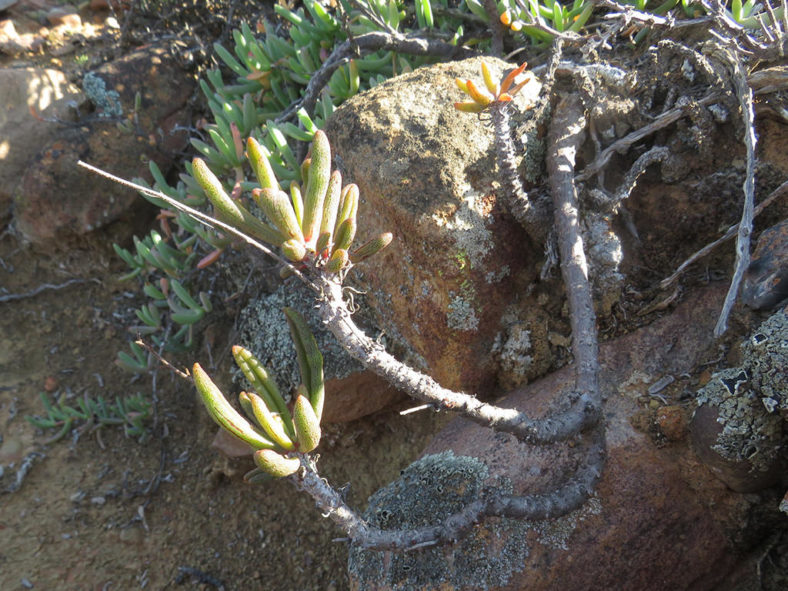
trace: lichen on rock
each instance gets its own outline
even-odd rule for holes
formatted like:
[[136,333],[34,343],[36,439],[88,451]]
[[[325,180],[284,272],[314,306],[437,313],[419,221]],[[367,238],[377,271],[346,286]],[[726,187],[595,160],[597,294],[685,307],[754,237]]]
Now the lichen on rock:
[[239,343],[253,352],[272,373],[282,390],[282,394],[288,396],[300,383],[298,364],[288,325],[282,311],[284,307],[292,307],[303,315],[314,335],[324,359],[326,379],[341,379],[363,368],[360,364],[349,356],[333,337],[320,323],[313,311],[314,299],[311,293],[303,289],[289,289],[284,285],[280,285],[274,292],[261,295],[242,311],[240,320],[241,332]]
[[733,489],[742,492],[751,492],[772,484],[777,478],[785,442],[784,419],[788,406],[786,386],[788,382],[785,369],[788,365],[788,328],[786,308],[769,317],[742,345],[742,363],[740,367],[728,368],[717,373],[697,394],[698,407],[692,421],[693,440],[698,454],[714,473]]
[[[384,553],[351,548],[349,560],[350,575],[358,589],[379,588],[405,590],[445,588],[482,590],[505,585],[515,571],[521,569],[523,557],[527,555],[525,521],[511,519],[485,520],[486,528],[476,528],[456,545],[428,548],[415,552],[395,553],[389,557]],[[373,494],[364,516],[372,525],[386,529],[409,528],[439,524],[447,517],[492,489],[487,482],[489,474],[487,466],[478,459],[466,456],[455,456],[452,451],[425,456],[406,468],[399,479]],[[508,492],[507,482],[496,482],[497,493]]]
[[114,90],[107,90],[105,81],[97,75],[92,72],[88,72],[83,78],[82,85],[83,90],[87,96],[97,109],[99,117],[106,118],[116,118],[122,116],[123,110],[119,93]]

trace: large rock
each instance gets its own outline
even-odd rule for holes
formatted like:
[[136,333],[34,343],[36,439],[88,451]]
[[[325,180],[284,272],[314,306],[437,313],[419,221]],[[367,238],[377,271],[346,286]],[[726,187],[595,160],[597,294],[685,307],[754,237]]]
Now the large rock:
[[[743,548],[736,548],[733,539],[741,535],[753,498],[735,494],[712,476],[693,454],[685,429],[681,429],[694,404],[679,405],[682,392],[695,381],[683,376],[714,354],[712,330],[726,287],[719,285],[688,298],[671,314],[642,329],[601,346],[601,387],[605,396],[608,460],[598,489],[584,507],[560,519],[536,523],[506,519],[487,519],[456,545],[396,554],[351,550],[350,571],[354,589],[527,589],[531,590],[576,589],[703,590],[734,588],[732,572]],[[530,494],[549,491],[570,476],[583,457],[583,442],[541,447],[525,446],[511,437],[458,418],[434,438],[421,460],[405,471],[401,480],[416,477],[414,486],[402,486],[399,480],[373,496],[366,518],[388,527],[432,523],[457,497],[495,485],[501,490]],[[535,416],[545,411],[550,401],[572,385],[572,367],[568,367],[506,397],[500,405],[519,408]],[[648,387],[667,375],[677,380],[659,395],[671,402],[670,409],[686,415],[669,429],[670,441],[659,431],[665,417],[649,405]]]
[[[362,239],[387,230],[395,233],[394,243],[367,264],[359,265],[353,273],[363,274],[362,281],[370,287],[370,301],[391,343],[409,348],[401,353],[412,363],[421,366],[445,386],[487,392],[495,385],[492,348],[501,330],[500,312],[517,297],[518,290],[538,277],[542,246],[534,246],[521,228],[496,206],[497,178],[491,132],[473,115],[458,113],[452,103],[463,99],[454,82],[455,77],[480,78],[480,60],[475,59],[423,68],[384,83],[341,106],[325,126],[340,170],[360,187],[359,235]],[[495,76],[511,66],[499,60],[487,59]],[[522,106],[534,97],[522,96]]]
[[25,173],[43,146],[50,142],[53,135],[60,128],[52,120],[68,121],[73,110],[71,105],[77,106],[83,100],[79,89],[67,80],[64,74],[59,70],[28,67],[24,68],[0,68],[0,219],[8,215],[14,194]]
[[[184,146],[187,138],[184,132],[175,132],[176,126],[186,124],[188,119],[184,107],[194,88],[192,79],[168,57],[164,50],[149,47],[107,64],[85,76],[83,87],[95,108],[94,112],[65,127],[51,126],[48,141],[37,145],[38,155],[28,161],[21,185],[15,197],[14,215],[17,229],[30,242],[41,243],[91,231],[120,217],[138,198],[135,192],[90,173],[76,165],[82,160],[125,178],[148,177],[148,160],[154,160],[165,172],[172,163],[173,155]],[[134,113],[135,94],[141,94],[141,109]]]

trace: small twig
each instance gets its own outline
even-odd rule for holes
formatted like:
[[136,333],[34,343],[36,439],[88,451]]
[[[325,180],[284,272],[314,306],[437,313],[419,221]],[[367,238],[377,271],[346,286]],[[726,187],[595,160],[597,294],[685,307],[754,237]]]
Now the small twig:
[[[601,172],[605,167],[614,153],[624,153],[634,144],[657,131],[670,125],[685,115],[688,109],[684,107],[676,107],[661,114],[655,120],[611,144],[600,153],[593,162],[585,167],[582,172],[575,177],[575,182],[584,181]],[[720,100],[725,97],[725,92],[716,91],[697,101],[697,105],[706,106]]]
[[187,371],[180,370],[168,361],[148,343],[138,337],[134,342],[148,351],[163,365],[178,376],[188,381],[192,381],[191,377]]
[[460,46],[456,46],[439,40],[388,33],[379,31],[367,33],[346,41],[336,46],[330,55],[317,71],[313,73],[301,99],[283,111],[275,121],[280,122],[290,119],[301,108],[312,114],[321,91],[328,82],[335,70],[352,57],[380,50],[387,50],[412,55],[428,55],[456,59],[478,55],[474,51]]
[[[738,223],[729,228],[724,235],[713,242],[703,247],[688,258],[678,267],[674,273],[660,282],[660,288],[667,288],[679,278],[689,266],[701,258],[705,257],[717,247],[737,235],[739,227]],[[759,204],[755,208],[753,212],[753,218],[757,217],[767,207],[775,201],[788,193],[788,181],[785,181],[766,198]]]
[[425,410],[433,408],[431,404],[422,404],[399,412],[399,416],[404,416]]
[[739,286],[750,261],[750,240],[752,231],[754,203],[755,149],[757,139],[755,134],[754,125],[753,94],[747,83],[747,78],[739,55],[732,51],[728,50],[734,88],[741,107],[744,130],[744,141],[746,149],[746,174],[743,187],[744,199],[742,217],[737,231],[736,264],[730,287],[719,318],[714,330],[714,335],[718,337],[722,335],[727,328],[727,320],[735,302]]
[[4,294],[0,295],[0,303],[33,297],[47,290],[59,290],[70,286],[71,285],[89,282],[102,283],[97,279],[77,279],[69,279],[65,282],[60,284],[43,284],[32,290],[21,294]]

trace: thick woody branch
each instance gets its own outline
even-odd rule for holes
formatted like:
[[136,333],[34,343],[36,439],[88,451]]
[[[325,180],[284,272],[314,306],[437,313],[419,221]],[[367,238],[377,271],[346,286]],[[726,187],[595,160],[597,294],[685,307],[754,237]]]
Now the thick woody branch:
[[572,95],[561,100],[556,107],[548,138],[547,167],[554,207],[554,213],[560,253],[562,274],[568,297],[573,337],[572,349],[576,368],[576,389],[591,400],[596,407],[601,404],[598,381],[599,364],[596,322],[591,289],[580,230],[577,197],[574,179],[575,159],[585,135],[585,118],[582,102],[579,96]]
[[341,286],[336,280],[322,275],[315,279],[320,283],[322,294],[319,309],[320,317],[346,351],[366,367],[381,376],[398,389],[421,401],[429,404],[440,410],[456,412],[475,422],[498,431],[508,432],[529,443],[549,443],[566,439],[597,422],[599,415],[599,403],[586,394],[573,394],[564,401],[564,406],[545,417],[532,418],[515,409],[500,408],[483,402],[470,395],[444,388],[432,378],[400,362],[390,354],[378,343],[367,336],[355,323],[343,298]]
[[290,478],[298,488],[311,496],[322,513],[336,523],[348,536],[353,544],[366,549],[407,551],[439,544],[454,543],[466,536],[474,526],[487,517],[505,517],[532,520],[539,520],[560,517],[580,507],[593,492],[600,478],[605,459],[604,429],[600,427],[593,432],[588,454],[582,465],[569,481],[550,493],[530,495],[489,495],[471,502],[460,511],[443,520],[440,524],[411,529],[395,530],[383,530],[370,525],[345,503],[341,496],[325,479],[321,478],[312,459],[308,456],[302,456],[302,469]]
[[511,138],[510,119],[510,112],[511,104],[506,102],[499,102],[491,105],[490,110],[494,128],[494,133],[497,162],[503,187],[503,202],[510,213],[524,229],[536,244],[544,244],[549,230],[549,211],[545,210],[539,211],[530,200],[522,185],[516,163],[514,146]]

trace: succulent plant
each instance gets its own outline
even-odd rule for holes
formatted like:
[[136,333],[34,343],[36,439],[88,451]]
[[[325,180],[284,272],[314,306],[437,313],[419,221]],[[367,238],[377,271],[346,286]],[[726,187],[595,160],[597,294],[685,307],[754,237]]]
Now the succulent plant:
[[198,363],[193,365],[193,379],[199,395],[210,415],[221,428],[252,447],[257,468],[245,476],[247,481],[254,482],[263,474],[278,477],[288,476],[298,470],[300,462],[297,454],[311,452],[318,446],[321,435],[320,423],[325,396],[323,359],[315,340],[306,323],[297,311],[285,307],[285,313],[298,359],[302,382],[296,392],[292,409],[288,406],[275,380],[264,366],[250,351],[239,345],[234,346],[232,350],[236,363],[254,391],[240,393],[239,400],[243,413],[237,411]]
[[214,207],[217,217],[255,238],[280,248],[284,257],[299,269],[338,274],[347,269],[353,264],[372,256],[390,243],[392,239],[391,233],[383,233],[355,250],[351,250],[357,227],[358,189],[354,184],[343,185],[340,171],[331,171],[331,150],[326,134],[319,129],[314,136],[309,153],[301,168],[305,179],[301,184],[291,181],[289,194],[281,190],[271,163],[264,150],[253,137],[247,140],[247,157],[258,182],[251,192],[253,199],[267,219],[263,221],[255,217],[237,200],[232,199],[216,176],[202,159],[195,157],[192,167],[204,192]]
[[526,62],[514,69],[498,83],[494,81],[488,66],[482,61],[481,68],[485,89],[479,89],[472,80],[456,78],[455,82],[459,89],[470,97],[471,101],[453,103],[456,109],[464,112],[479,113],[487,109],[500,104],[511,102],[512,98],[525,86],[534,80],[533,75],[527,71],[520,81],[516,82],[518,77],[525,73]]

